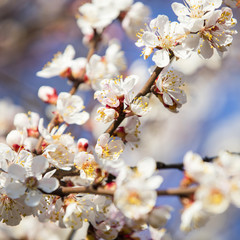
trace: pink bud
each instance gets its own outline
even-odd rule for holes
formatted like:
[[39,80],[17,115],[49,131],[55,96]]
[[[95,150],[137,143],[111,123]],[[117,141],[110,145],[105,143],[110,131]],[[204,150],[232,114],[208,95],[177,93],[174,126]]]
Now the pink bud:
[[43,101],[50,104],[56,104],[58,96],[55,88],[53,88],[49,86],[42,86],[41,88],[40,86],[38,93],[38,97]]
[[86,152],[89,144],[88,145],[88,140],[84,138],[80,138],[78,141],[77,145],[79,150],[79,152],[84,151]]

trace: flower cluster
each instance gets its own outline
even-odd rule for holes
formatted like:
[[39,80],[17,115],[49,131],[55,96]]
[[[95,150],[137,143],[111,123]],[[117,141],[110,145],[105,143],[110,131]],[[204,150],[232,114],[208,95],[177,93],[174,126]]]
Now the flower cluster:
[[206,162],[197,154],[190,152],[187,153],[184,158],[185,177],[182,183],[185,187],[194,184],[200,184],[194,195],[194,200],[188,202],[185,207],[182,217],[182,222],[181,227],[183,230],[187,230],[204,225],[209,218],[213,215],[223,213],[229,206],[232,202],[236,207],[240,208],[240,185],[239,176],[240,158],[239,154],[230,153],[230,152],[223,151],[211,162]]
[[[174,61],[187,58],[194,52],[206,59],[211,58],[215,50],[220,55],[228,50],[232,43],[236,31],[232,29],[237,23],[230,8],[226,7],[219,9],[222,5],[222,0],[187,0],[182,3],[172,3],[172,9],[178,18],[178,22],[171,22],[167,16],[159,15],[137,34],[138,38],[136,45],[144,48],[142,52],[145,60],[153,53],[152,61],[157,65],[140,91],[136,91],[140,84],[140,76],[134,75],[123,76],[127,63],[120,44],[116,39],[110,40],[104,56],[97,55],[95,52],[100,43],[105,41],[104,29],[117,19],[121,22],[122,27],[131,38],[150,14],[150,10],[142,2],[107,0],[93,0],[80,6],[77,23],[84,35],[84,40],[89,48],[88,57],[75,58],[74,46],[68,45],[63,53],[59,53],[43,70],[37,72],[37,76],[45,78],[60,76],[73,85],[70,91],[57,93],[57,89],[43,85],[38,92],[39,98],[54,108],[52,121],[45,127],[43,118],[34,112],[16,114],[13,121],[14,129],[8,133],[4,143],[0,143],[0,221],[12,226],[19,224],[24,216],[33,215],[41,221],[53,221],[61,228],[85,229],[97,239],[137,239],[142,232],[147,232],[152,236],[144,237],[156,240],[162,239],[165,233],[164,226],[171,216],[172,206],[160,206],[157,201],[158,195],[180,195],[184,208],[181,220],[181,230],[189,230],[201,226],[213,215],[223,213],[231,203],[240,208],[240,155],[227,152],[222,152],[208,163],[198,155],[190,152],[185,155],[183,164],[176,169],[184,170],[184,177],[180,185],[181,189],[159,191],[163,179],[158,170],[167,169],[167,165],[149,157],[138,160],[135,164],[130,163],[131,156],[126,148],[139,141],[140,116],[150,115],[152,94],[156,96],[166,109],[176,113],[187,100],[183,75],[169,66]],[[87,132],[96,123],[85,110],[83,98],[75,94],[80,86],[83,90],[93,88],[95,97],[101,105],[97,110],[96,120],[105,123],[113,122],[108,129],[95,139]],[[84,125],[86,122],[86,128],[80,133],[80,137],[77,141],[68,126],[72,124]],[[228,6],[238,6],[240,1],[225,1]]]

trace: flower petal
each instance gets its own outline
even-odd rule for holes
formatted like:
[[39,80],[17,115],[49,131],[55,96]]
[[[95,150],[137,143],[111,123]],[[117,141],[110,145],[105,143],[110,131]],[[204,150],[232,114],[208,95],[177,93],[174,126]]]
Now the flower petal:
[[11,183],[6,186],[6,190],[7,196],[13,199],[19,198],[20,196],[24,195],[26,188],[22,183]]
[[38,176],[42,174],[48,167],[49,166],[48,161],[44,156],[38,156],[34,158],[32,164],[32,172],[34,176]]
[[13,178],[14,179],[19,180],[23,182],[25,179],[27,173],[24,167],[21,166],[17,164],[13,164],[9,166],[8,171],[9,176]]
[[26,205],[31,206],[29,207],[34,207],[38,205],[40,201],[42,195],[38,190],[35,190],[28,192],[26,197],[25,200]]
[[39,188],[43,190],[44,192],[48,193],[52,192],[58,188],[59,184],[58,180],[55,178],[44,178],[40,180],[39,181]]
[[157,66],[161,68],[166,66],[168,65],[170,61],[169,52],[167,50],[163,49],[161,50],[159,50],[155,52],[152,59],[156,64]]

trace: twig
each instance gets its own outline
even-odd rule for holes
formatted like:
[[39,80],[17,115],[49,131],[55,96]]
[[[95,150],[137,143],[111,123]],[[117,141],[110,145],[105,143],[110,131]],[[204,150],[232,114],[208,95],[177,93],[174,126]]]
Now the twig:
[[[91,187],[78,186],[80,187],[61,187],[59,188],[55,191],[50,194],[52,195],[56,195],[62,197],[68,196],[70,194],[79,194],[84,193],[95,194],[99,195],[112,196],[114,195],[114,191],[113,190],[101,188],[95,189],[94,188],[90,186]],[[197,189],[197,187],[194,187],[190,188],[175,188],[164,190],[158,190],[157,192],[158,196],[184,196],[194,194]]]
[[[166,164],[162,162],[157,162],[157,168],[158,170],[169,169],[176,169],[182,171],[184,171],[184,165],[183,163],[167,164]],[[202,159],[204,160],[202,161],[207,162],[211,162],[218,157],[206,157]]]

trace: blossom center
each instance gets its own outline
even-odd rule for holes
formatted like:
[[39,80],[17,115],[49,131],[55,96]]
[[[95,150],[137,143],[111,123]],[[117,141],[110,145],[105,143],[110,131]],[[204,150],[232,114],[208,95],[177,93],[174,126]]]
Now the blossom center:
[[25,181],[25,185],[26,183],[27,188],[34,189],[36,189],[38,186],[38,181],[36,177],[32,176],[30,177],[28,177]]
[[131,192],[128,196],[128,199],[127,200],[129,204],[134,205],[139,205],[137,206],[141,205],[141,199],[139,194],[135,191]]

